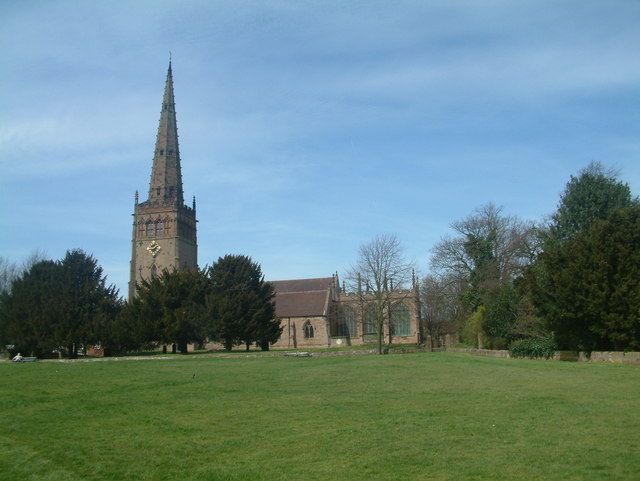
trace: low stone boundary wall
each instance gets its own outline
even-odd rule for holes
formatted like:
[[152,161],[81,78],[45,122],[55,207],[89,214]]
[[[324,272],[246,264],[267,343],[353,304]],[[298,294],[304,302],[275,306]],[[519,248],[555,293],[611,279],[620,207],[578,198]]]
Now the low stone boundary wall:
[[636,364],[640,365],[640,352],[626,352],[605,351],[601,352],[592,352],[589,358],[585,352],[579,353],[579,361],[584,362],[607,362],[627,364]]
[[[556,351],[552,359],[558,361],[583,362],[605,362],[625,364],[633,364],[640,365],[640,352],[593,351],[590,355],[586,352],[564,351]],[[511,358],[509,350],[496,350],[469,348],[455,348],[451,347],[444,349],[449,352],[454,352],[467,353],[480,356],[502,358]]]
[[[321,356],[347,356],[370,355],[378,355],[378,349],[359,349],[357,350],[347,350],[325,351],[310,351],[314,357]],[[416,347],[393,347],[389,349],[385,347],[384,350],[389,354],[406,354],[422,352],[426,352],[424,348]]]
[[576,362],[580,360],[578,354],[578,352],[572,351],[556,351],[553,357],[553,360],[562,361]]
[[312,357],[316,357],[320,356],[322,357],[345,356],[351,356],[368,355],[377,354],[377,349],[360,349],[358,350],[347,350],[325,351],[311,351]]
[[465,348],[446,348],[446,351],[451,352],[459,352],[472,354],[482,356],[488,357],[505,358],[510,358],[511,356],[509,350],[493,350],[487,349]]

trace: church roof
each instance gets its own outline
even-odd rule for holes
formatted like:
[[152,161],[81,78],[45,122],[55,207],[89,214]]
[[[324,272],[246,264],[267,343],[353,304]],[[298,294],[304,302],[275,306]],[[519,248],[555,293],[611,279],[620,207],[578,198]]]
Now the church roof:
[[287,317],[304,317],[325,316],[332,285],[333,278],[330,277],[326,278],[298,279],[290,280],[272,281],[276,292],[276,316],[280,318]]

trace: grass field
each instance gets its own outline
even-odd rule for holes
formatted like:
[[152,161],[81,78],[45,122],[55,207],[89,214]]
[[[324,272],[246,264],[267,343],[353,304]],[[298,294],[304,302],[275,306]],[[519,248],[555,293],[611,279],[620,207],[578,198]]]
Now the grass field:
[[274,357],[226,358],[191,356],[162,360],[15,364],[0,363],[0,479],[5,480],[321,480],[486,479],[517,480],[547,479],[552,480],[640,479],[640,367],[632,366],[482,358],[450,353],[423,353],[382,356],[295,358]]

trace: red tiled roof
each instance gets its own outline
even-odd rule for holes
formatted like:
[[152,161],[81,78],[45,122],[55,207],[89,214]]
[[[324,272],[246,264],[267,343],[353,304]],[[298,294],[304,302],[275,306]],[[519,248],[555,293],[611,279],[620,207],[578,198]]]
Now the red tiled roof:
[[327,315],[325,311],[330,290],[331,284],[334,278],[327,278],[301,279],[277,281],[272,281],[276,292],[276,317],[288,317],[321,316]]

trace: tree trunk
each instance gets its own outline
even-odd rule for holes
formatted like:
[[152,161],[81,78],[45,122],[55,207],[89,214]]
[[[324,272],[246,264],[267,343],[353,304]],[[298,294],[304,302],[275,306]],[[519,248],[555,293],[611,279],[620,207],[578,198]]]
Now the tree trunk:
[[162,349],[162,353],[165,354],[167,353],[167,345],[163,345]]
[[262,340],[264,341],[260,341],[260,347],[262,351],[269,351],[269,341]]
[[182,355],[183,354],[188,354],[188,343],[185,341],[181,341],[179,344],[179,349]]
[[74,348],[74,344],[72,343],[67,346],[68,357],[69,359],[73,359],[77,356],[76,355]]
[[177,347],[176,343],[172,343],[172,354],[175,354],[177,351]]
[[248,341],[245,346],[245,350],[247,353],[250,349],[250,344]]
[[230,340],[225,340],[224,343],[224,347],[226,351],[231,351],[233,346],[233,342]]

